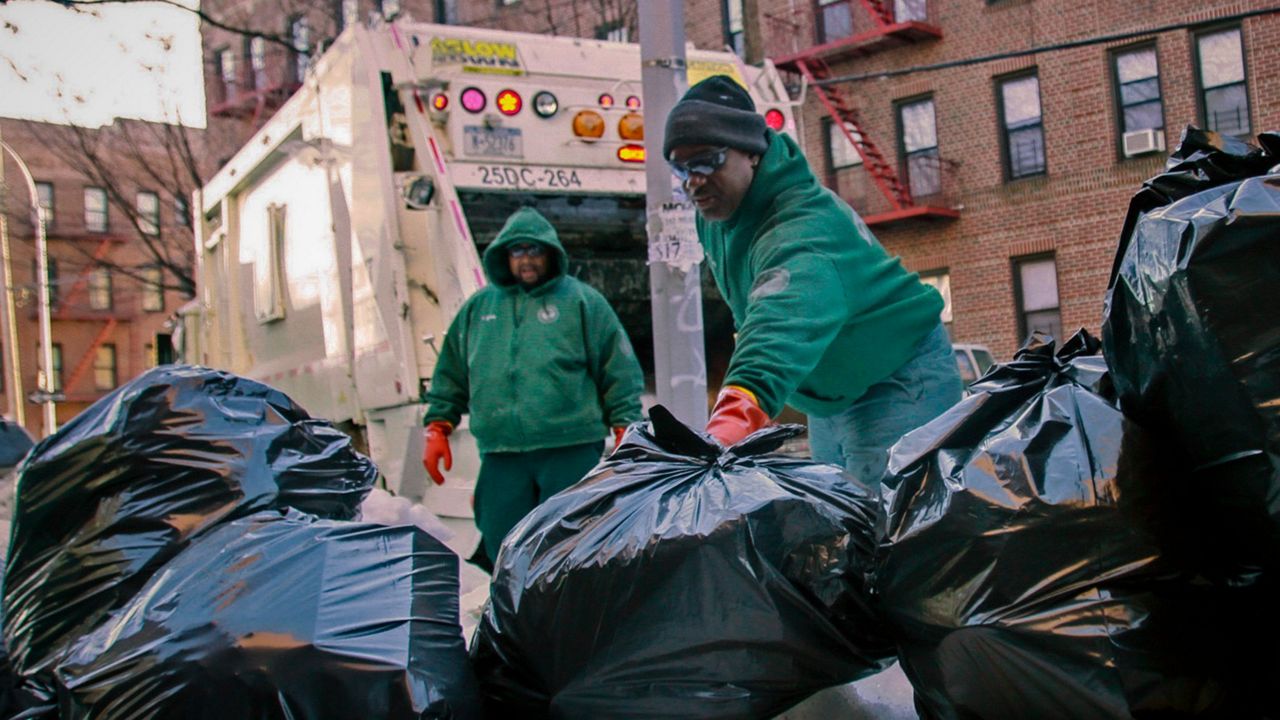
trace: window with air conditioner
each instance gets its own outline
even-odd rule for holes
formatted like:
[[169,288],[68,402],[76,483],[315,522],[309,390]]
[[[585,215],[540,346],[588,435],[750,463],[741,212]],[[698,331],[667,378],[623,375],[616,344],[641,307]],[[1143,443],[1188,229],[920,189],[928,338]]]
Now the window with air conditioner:
[[1121,134],[1121,150],[1125,158],[1164,150],[1163,108],[1157,52],[1154,44],[1141,47],[1125,49],[1115,52],[1112,56],[1114,91]]

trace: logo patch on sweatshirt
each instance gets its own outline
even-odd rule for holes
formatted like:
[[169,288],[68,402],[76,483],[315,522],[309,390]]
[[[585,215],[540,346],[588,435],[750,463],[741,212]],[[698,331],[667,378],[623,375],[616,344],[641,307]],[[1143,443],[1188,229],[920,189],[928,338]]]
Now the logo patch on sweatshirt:
[[491,314],[485,314],[480,317],[481,322],[488,322],[496,320],[496,314],[489,313]]
[[559,317],[559,312],[557,306],[548,304],[537,311],[537,317],[539,321],[545,324],[550,324],[556,322]]
[[785,268],[773,268],[756,277],[748,297],[749,301],[755,301],[765,297],[779,293],[787,289],[790,283],[790,271]]

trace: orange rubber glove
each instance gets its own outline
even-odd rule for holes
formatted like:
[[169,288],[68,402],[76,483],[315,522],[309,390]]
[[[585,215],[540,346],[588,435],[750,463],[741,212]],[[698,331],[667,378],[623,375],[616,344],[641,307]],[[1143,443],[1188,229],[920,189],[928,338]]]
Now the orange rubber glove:
[[453,427],[450,423],[442,421],[436,421],[429,424],[426,429],[426,441],[423,458],[423,464],[427,473],[437,485],[443,485],[444,478],[439,469],[439,461],[443,458],[445,471],[452,470],[452,455],[447,437],[452,432]]
[[724,387],[719,394],[705,430],[726,447],[732,446],[750,434],[770,424],[770,418],[759,405],[753,393],[742,387],[731,385]]
[[612,427],[615,443],[614,445],[615,449],[620,445],[621,441],[627,427]]

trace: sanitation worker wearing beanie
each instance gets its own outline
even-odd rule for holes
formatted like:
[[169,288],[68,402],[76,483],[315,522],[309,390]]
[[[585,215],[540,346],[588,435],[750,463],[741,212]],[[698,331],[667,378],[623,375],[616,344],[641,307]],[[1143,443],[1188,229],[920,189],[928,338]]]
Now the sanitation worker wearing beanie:
[[960,399],[962,386],[941,317],[942,297],[885,251],[856,212],[816,180],[801,150],[789,136],[768,130],[747,92],[730,78],[719,74],[692,86],[667,117],[663,153],[698,212],[697,229],[711,273],[733,314],[738,340],[706,430],[728,447],[771,421],[787,403],[808,414],[813,460],[838,465],[875,487],[886,467],[888,448],[907,432],[931,420]]
[[617,439],[627,424],[641,419],[642,373],[630,343],[611,307],[600,293],[567,274],[568,257],[552,225],[536,211],[526,207],[513,214],[483,255],[483,266],[490,284],[466,300],[449,328],[428,393],[427,444],[423,460],[427,472],[438,485],[445,481],[438,467],[452,468],[448,437],[464,413],[471,412],[470,428],[482,456],[475,497],[475,517],[486,553],[492,563],[507,532],[540,502],[581,479],[600,460],[605,434],[611,427]]

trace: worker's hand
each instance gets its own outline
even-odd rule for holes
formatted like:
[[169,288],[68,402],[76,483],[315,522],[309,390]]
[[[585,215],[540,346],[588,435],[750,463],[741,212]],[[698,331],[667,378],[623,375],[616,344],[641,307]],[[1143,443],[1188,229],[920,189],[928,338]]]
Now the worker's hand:
[[620,427],[613,427],[612,430],[615,442],[614,445],[615,450],[620,444],[626,429],[625,425]]
[[441,486],[444,482],[444,478],[439,469],[439,462],[443,458],[445,471],[452,470],[452,455],[448,440],[448,436],[454,428],[449,422],[436,421],[429,424],[426,429],[426,441],[423,458],[423,464],[427,473],[436,484]]
[[723,388],[719,394],[706,428],[706,432],[713,436],[725,447],[731,446],[757,430],[761,429],[770,423],[770,418],[757,402],[753,393],[741,387],[731,385]]

